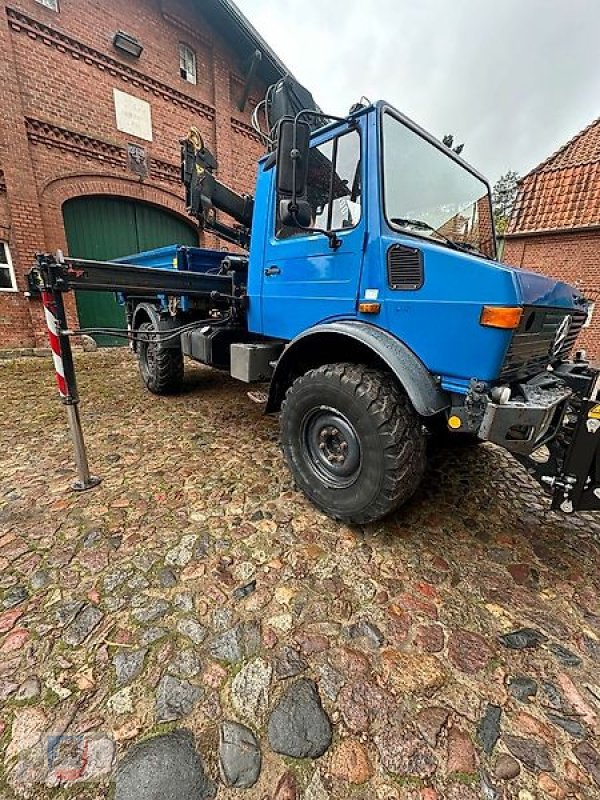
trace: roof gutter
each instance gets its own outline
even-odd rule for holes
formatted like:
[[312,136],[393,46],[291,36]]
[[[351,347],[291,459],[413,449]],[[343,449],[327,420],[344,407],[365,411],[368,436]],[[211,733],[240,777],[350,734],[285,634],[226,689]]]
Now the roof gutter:
[[265,57],[282,77],[286,75],[292,75],[290,71],[268,44],[234,3],[229,0],[216,0],[216,2],[232,20],[243,34],[251,41],[255,48],[261,52],[261,56]]
[[562,234],[600,231],[600,222],[585,226],[580,226],[544,229],[540,229],[525,231],[514,231],[498,235],[498,238],[511,239],[535,237],[536,236],[558,235]]

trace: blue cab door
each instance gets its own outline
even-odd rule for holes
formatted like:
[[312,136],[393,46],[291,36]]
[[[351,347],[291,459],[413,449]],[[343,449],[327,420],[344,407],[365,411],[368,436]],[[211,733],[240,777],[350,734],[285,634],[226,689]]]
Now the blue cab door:
[[[308,200],[313,210],[313,226],[336,231],[342,244],[335,250],[329,246],[328,238],[322,233],[283,227],[279,222],[276,192],[272,191],[269,225],[265,243],[262,280],[262,331],[266,335],[290,340],[305,329],[323,320],[356,315],[364,243],[365,215],[362,187],[364,181],[362,172],[361,133],[358,128],[346,129],[333,138],[318,139],[311,150],[308,178]],[[362,141],[363,152],[366,144]]]

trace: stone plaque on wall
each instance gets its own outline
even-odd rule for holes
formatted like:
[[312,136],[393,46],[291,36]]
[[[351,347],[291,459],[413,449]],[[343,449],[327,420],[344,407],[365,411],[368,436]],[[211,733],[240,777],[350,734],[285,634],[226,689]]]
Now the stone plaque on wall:
[[151,142],[153,140],[152,131],[151,108],[150,104],[146,101],[115,88],[113,90],[116,121],[117,129],[123,132]]
[[128,169],[141,177],[147,177],[149,173],[149,167],[147,153],[145,147],[135,144],[129,143],[127,146],[127,153]]

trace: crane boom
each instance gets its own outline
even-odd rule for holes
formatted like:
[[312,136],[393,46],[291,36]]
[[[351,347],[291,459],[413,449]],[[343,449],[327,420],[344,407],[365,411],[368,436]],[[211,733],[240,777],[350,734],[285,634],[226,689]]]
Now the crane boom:
[[[220,237],[247,249],[250,241],[254,201],[251,195],[237,192],[218,179],[215,174],[218,168],[216,158],[205,145],[202,135],[196,127],[192,127],[187,136],[181,140],[181,180],[185,187],[186,209],[190,215],[196,218],[201,228],[215,233]],[[264,105],[268,131],[263,131],[256,124],[257,132],[270,148],[274,148],[278,123],[284,117],[293,117],[300,112],[315,111],[315,117],[308,116],[306,120],[312,130],[326,123],[327,119],[319,110],[310,93],[289,75],[267,89],[266,98],[259,105]],[[222,212],[234,220],[234,224],[219,220],[216,212]]]
[[[191,128],[187,137],[181,140],[181,178],[185,188],[186,211],[197,219],[201,228],[215,232],[218,236],[245,248],[249,246],[254,200],[251,195],[238,193],[219,180],[214,174],[217,168],[217,161],[205,145],[201,135],[197,128]],[[217,210],[234,219],[236,224],[223,223],[216,215]]]

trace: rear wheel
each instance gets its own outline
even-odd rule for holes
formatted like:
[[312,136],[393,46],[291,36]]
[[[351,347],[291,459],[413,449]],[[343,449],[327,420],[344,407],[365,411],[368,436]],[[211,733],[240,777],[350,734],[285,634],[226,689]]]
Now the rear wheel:
[[[151,392],[160,395],[176,393],[181,389],[184,373],[183,355],[180,349],[167,349],[161,346],[150,337],[145,341],[145,337],[141,336],[137,346],[140,374],[145,385]],[[141,324],[138,330],[140,334],[148,334],[156,331],[155,326],[149,322]]]
[[287,392],[281,415],[282,446],[287,463],[298,485],[315,504],[335,519],[353,523],[367,523],[381,518],[408,500],[419,485],[425,468],[425,438],[420,420],[405,394],[389,374],[360,365],[342,363],[327,365],[310,371],[296,380]]

